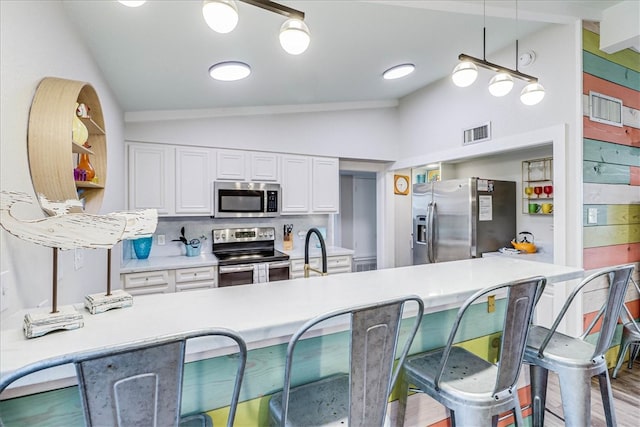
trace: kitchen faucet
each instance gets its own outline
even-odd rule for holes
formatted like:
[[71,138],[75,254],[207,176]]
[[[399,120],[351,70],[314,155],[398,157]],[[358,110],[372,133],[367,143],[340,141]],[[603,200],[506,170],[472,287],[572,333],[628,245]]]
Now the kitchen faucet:
[[[320,274],[323,276],[327,276],[327,259],[325,242],[320,232],[317,228],[312,228],[307,231],[305,242],[305,247],[304,270],[304,277],[308,279],[310,270]],[[314,233],[317,235],[321,246],[322,256],[322,271],[315,269],[310,267],[309,262],[309,241],[312,233]]]

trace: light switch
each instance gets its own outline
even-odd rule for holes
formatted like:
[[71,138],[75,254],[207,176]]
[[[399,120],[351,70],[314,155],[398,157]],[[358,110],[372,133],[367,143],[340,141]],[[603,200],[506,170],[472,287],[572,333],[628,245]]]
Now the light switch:
[[597,224],[598,222],[598,212],[597,208],[588,208],[588,213],[587,224]]
[[161,234],[163,235],[157,235],[157,245],[162,246],[160,245],[165,245],[165,235]]

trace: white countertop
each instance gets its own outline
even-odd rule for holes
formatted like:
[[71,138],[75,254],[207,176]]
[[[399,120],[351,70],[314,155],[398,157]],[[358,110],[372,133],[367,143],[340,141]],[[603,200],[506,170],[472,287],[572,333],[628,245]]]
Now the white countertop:
[[499,256],[508,257],[516,257],[524,260],[531,261],[543,262],[548,263],[553,263],[553,253],[550,253],[542,251],[539,251],[534,253],[527,253],[523,252],[517,253],[504,252],[506,253],[498,252],[491,252],[483,253],[483,257]]
[[202,253],[199,256],[189,257],[183,255],[175,256],[153,256],[146,259],[137,259],[135,258],[127,260],[121,264],[120,273],[128,273],[150,271],[154,270],[175,269],[214,265],[218,265],[218,260],[213,253]]
[[[353,255],[354,251],[350,249],[334,246],[327,246],[326,249],[327,256],[334,256]],[[302,243],[300,247],[296,247],[292,250],[280,250],[290,256],[290,259],[304,259],[304,246]],[[309,247],[309,255],[311,258],[320,257],[322,253],[320,248],[314,247]]]
[[[426,313],[458,306],[475,291],[492,285],[538,275],[546,276],[549,283],[564,281],[582,277],[583,269],[522,260],[520,257],[489,257],[483,258],[320,277],[166,294],[136,296],[132,307],[113,310],[93,316],[83,309],[84,328],[53,333],[33,339],[25,339],[22,330],[22,321],[27,310],[16,313],[4,321],[0,333],[0,374],[4,375],[26,364],[67,353],[107,347],[126,342],[144,339],[209,326],[225,327],[238,331],[252,348],[264,346],[266,342],[283,341],[304,322],[317,315],[336,309],[375,302],[410,294],[417,294],[424,300]],[[58,377],[42,373],[33,382],[49,381]],[[195,353],[213,350],[209,349],[191,350]]]

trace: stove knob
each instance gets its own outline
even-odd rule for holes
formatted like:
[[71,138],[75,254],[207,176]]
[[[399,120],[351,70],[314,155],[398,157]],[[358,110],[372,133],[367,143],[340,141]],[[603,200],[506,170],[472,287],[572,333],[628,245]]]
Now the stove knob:
[[260,237],[263,237],[264,234],[261,232],[257,235]]
[[215,233],[214,236],[214,240],[218,240],[220,238],[220,234],[219,233]]

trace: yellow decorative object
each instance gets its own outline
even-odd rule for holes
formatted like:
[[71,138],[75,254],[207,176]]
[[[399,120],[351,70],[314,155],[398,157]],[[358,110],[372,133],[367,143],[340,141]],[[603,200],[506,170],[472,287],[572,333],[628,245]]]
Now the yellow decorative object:
[[[84,124],[78,117],[75,113],[73,119],[72,138],[73,142],[78,143],[76,144],[82,145],[87,142],[89,134],[87,128]],[[79,105],[80,104],[76,103],[76,112]]]

